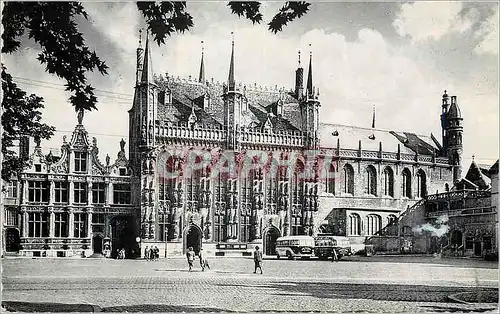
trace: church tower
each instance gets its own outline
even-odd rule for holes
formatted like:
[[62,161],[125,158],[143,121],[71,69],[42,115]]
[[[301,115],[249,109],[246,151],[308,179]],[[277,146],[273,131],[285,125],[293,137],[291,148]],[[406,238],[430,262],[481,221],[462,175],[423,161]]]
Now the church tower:
[[136,82],[133,105],[129,112],[129,151],[130,161],[134,175],[137,179],[132,184],[131,194],[134,201],[134,205],[140,206],[140,217],[141,221],[139,233],[142,239],[153,239],[155,236],[155,217],[154,206],[155,184],[155,156],[150,152],[155,145],[155,136],[154,131],[156,127],[158,98],[158,88],[153,79],[153,73],[151,55],[148,36],[146,34],[146,41],[145,50],[142,49],[140,39],[137,54]]
[[138,173],[140,166],[141,154],[154,146],[155,144],[154,130],[156,126],[157,114],[158,88],[153,79],[153,75],[151,53],[148,36],[146,34],[146,41],[145,50],[142,49],[140,39],[137,51],[136,83],[133,104],[129,112],[129,149],[130,159],[135,172]]
[[462,124],[463,120],[456,96],[451,96],[451,103],[448,110],[446,114],[446,145],[445,147],[450,164],[453,165],[453,182],[459,181],[461,177],[462,167],[462,163],[463,143],[462,145],[463,128]]
[[449,106],[449,97],[446,90],[445,90],[443,95],[442,98],[442,112],[440,118],[441,118],[442,138],[442,147],[441,156],[447,156],[447,140],[446,136],[447,126],[447,113]]
[[[319,127],[319,111],[320,107],[319,96],[319,89],[317,90],[313,85],[312,62],[312,52],[310,52],[308,75],[305,95],[300,100],[301,116],[305,143],[305,148],[315,149],[319,147],[318,129]],[[299,63],[299,67],[296,72],[296,93],[299,94],[301,89],[300,82],[301,69]]]

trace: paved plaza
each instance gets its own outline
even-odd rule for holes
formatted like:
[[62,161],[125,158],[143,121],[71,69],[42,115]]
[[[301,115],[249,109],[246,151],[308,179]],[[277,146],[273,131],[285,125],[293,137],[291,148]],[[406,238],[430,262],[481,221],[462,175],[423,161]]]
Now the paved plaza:
[[490,302],[498,300],[498,264],[481,260],[461,259],[438,259],[430,257],[352,257],[338,262],[311,260],[298,260],[294,261],[270,259],[264,261],[264,275],[253,274],[253,262],[251,258],[211,258],[211,271],[202,272],[199,266],[192,272],[188,272],[185,260],[180,258],[150,262],[142,260],[78,259],[31,259],[11,258],[3,259],[3,281],[2,303],[7,310],[29,311],[34,309],[51,311],[164,312],[224,312],[240,311],[341,312],[494,312],[498,307]]

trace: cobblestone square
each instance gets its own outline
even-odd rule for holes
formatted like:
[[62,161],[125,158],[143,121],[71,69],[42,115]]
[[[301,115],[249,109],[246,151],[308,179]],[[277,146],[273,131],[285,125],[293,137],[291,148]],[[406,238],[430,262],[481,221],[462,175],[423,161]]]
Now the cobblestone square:
[[[370,258],[352,257],[336,263],[316,260],[298,260],[294,261],[270,259],[264,261],[264,275],[253,274],[253,261],[249,258],[211,258],[211,270],[202,272],[198,264],[193,272],[188,272],[185,260],[179,258],[149,262],[141,260],[81,259],[3,259],[3,305],[8,310],[32,311],[37,310],[63,311],[176,312],[245,312],[250,311],[331,312],[489,312],[497,309],[496,304],[486,303],[498,298],[498,274],[497,263],[466,259],[436,259],[428,257],[374,257]],[[471,303],[459,302],[461,295],[472,295],[481,303]]]

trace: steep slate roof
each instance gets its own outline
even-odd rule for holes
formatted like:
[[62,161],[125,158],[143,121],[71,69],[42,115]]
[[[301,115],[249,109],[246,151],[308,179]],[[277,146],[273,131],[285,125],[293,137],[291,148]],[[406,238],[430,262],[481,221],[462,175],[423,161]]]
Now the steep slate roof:
[[481,170],[473,160],[465,177],[465,178],[476,185],[481,189],[487,189],[491,184],[491,179],[487,176]]
[[[159,105],[158,110],[160,120],[175,123],[186,123],[193,107],[195,108],[195,113],[198,118],[198,122],[205,126],[212,127],[221,127],[224,122],[224,105],[222,97],[223,93],[222,85],[218,84],[200,83],[175,80],[166,80],[159,78],[156,80],[160,90],[170,90],[172,97],[172,106]],[[287,104],[285,108],[292,112],[290,114],[286,112],[282,117],[273,117],[272,121],[276,131],[298,131],[301,123],[297,123],[295,116],[298,109],[298,103],[294,97],[284,92],[279,92],[278,90],[250,91],[245,92],[248,102],[249,110],[243,118],[248,121],[256,122],[260,127],[266,122],[268,109],[280,99]],[[207,108],[203,108],[205,94],[210,96],[210,106]],[[293,118],[293,122],[288,121],[288,117]],[[297,108],[290,108],[294,106]]]
[[[432,155],[432,149],[437,149],[430,136],[423,136],[405,132],[403,133],[384,130],[334,124],[320,124],[319,133],[321,146],[325,148],[337,148],[337,139],[340,139],[340,147],[346,149],[359,149],[359,140],[361,140],[361,145],[363,150],[379,151],[379,142],[382,142],[382,151],[397,152],[398,144],[400,144],[401,153],[415,154],[418,146],[419,154]],[[338,136],[333,135],[334,131],[338,132]],[[371,135],[375,136],[374,140],[370,139]]]
[[489,173],[490,175],[494,174],[498,174],[499,160],[497,160],[493,166],[489,169]]

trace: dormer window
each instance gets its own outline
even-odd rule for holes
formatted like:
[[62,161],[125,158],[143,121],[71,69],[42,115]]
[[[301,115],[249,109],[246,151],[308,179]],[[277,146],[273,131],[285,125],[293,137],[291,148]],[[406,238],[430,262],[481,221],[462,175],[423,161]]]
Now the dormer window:
[[119,167],[119,175],[122,176],[126,176],[126,168],[121,167],[120,169]]
[[41,172],[42,170],[41,164],[35,164],[35,172]]
[[75,152],[75,172],[86,172],[87,170],[87,153],[85,152]]

